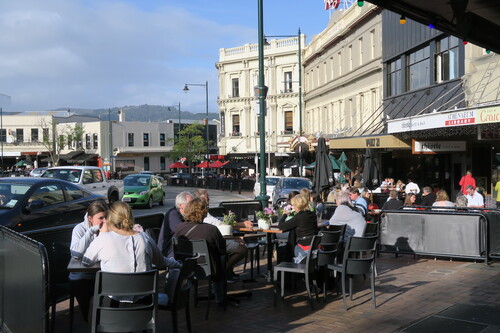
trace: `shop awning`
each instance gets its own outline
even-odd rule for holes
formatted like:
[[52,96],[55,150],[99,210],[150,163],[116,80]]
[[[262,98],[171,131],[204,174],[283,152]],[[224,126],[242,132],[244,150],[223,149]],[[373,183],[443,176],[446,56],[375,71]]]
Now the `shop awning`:
[[93,160],[97,159],[98,154],[86,154],[86,153],[79,155],[72,159],[68,159],[67,162],[73,164],[79,164],[87,162],[85,161]]
[[362,149],[371,148],[375,149],[380,148],[402,148],[411,149],[411,143],[407,143],[396,137],[392,135],[375,135],[371,136],[350,137],[330,139],[329,142],[329,149]]
[[59,158],[61,160],[65,160],[69,162],[70,159],[74,159],[79,156],[84,154],[86,152],[84,151],[72,151],[68,153],[60,155]]

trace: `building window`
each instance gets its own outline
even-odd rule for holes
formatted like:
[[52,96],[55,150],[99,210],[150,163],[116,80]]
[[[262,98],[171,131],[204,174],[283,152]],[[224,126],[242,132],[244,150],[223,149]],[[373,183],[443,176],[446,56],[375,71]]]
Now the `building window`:
[[239,115],[233,115],[232,118],[232,135],[235,136],[239,136],[241,135],[240,130],[240,120]]
[[348,48],[349,63],[349,67],[348,69],[350,72],[353,68],[353,60],[352,45],[349,45]]
[[39,142],[39,137],[38,132],[39,134],[38,128],[32,128],[31,131],[31,141],[34,142]]
[[164,146],[166,145],[165,134],[166,133],[160,133],[159,138],[160,142],[160,146]]
[[164,156],[160,156],[160,170],[165,170],[166,168],[166,158]]
[[17,129],[16,130],[16,142],[24,142],[24,130],[19,128]]
[[293,134],[293,111],[285,111],[284,114],[284,134]]
[[85,143],[86,149],[91,149],[91,139],[90,134],[86,134],[85,137],[86,145]]
[[6,129],[0,129],[0,142],[6,142]]
[[362,37],[358,39],[359,49],[359,59],[360,61],[359,62],[361,66],[363,63],[363,39]]
[[457,37],[453,36],[448,36],[438,41],[436,45],[435,74],[435,82],[438,83],[449,80],[454,79],[458,77],[458,49],[459,41]]
[[149,156],[145,156],[144,159],[144,170],[146,171],[150,170],[150,161]]
[[375,30],[371,30],[370,33],[370,51],[371,49],[370,55],[370,59],[374,59],[375,55]]
[[387,71],[387,85],[388,93],[387,91],[388,96],[392,96],[397,95],[402,93],[401,76],[402,75],[401,68],[401,59],[398,59],[389,63],[388,62]]
[[232,81],[232,98],[239,97],[239,79],[237,78],[233,78]]
[[149,133],[143,133],[143,146],[145,147],[149,146]]
[[128,147],[134,147],[134,133],[128,133]]
[[49,140],[49,130],[50,129],[46,128],[41,129],[43,130],[42,136],[43,134],[43,140],[44,142],[48,142]]
[[337,56],[338,60],[337,62],[338,70],[338,76],[341,76],[342,74],[342,52],[338,52]]
[[225,135],[225,114],[226,113],[222,112],[220,114],[221,125],[220,123],[220,136],[224,137]]
[[428,86],[430,85],[430,72],[429,74],[430,66],[430,48],[431,47],[427,46],[409,54],[406,58],[407,59],[406,68],[406,90],[409,91]]
[[292,72],[290,71],[286,71],[288,72],[284,72],[284,92],[287,93],[293,92],[292,83],[293,83],[292,76]]
[[98,149],[98,136],[97,134],[93,134],[93,149]]

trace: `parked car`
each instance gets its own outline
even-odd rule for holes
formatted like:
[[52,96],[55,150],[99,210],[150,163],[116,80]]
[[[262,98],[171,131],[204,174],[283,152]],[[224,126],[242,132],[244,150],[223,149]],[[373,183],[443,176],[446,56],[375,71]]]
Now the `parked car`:
[[279,179],[273,191],[272,199],[272,203],[273,207],[277,207],[279,204],[287,199],[288,195],[291,191],[299,191],[304,188],[311,190],[313,185],[310,179],[306,178],[296,177],[284,177]]
[[116,181],[108,180],[104,172],[101,168],[93,166],[59,166],[55,167],[49,168],[42,174],[41,178],[52,178],[64,180],[78,185],[96,194],[105,195],[111,205],[114,201],[119,201],[123,194],[123,185],[121,181]]
[[0,224],[7,226],[16,231],[21,232],[46,229],[52,232],[57,228],[62,226],[76,224],[82,221],[87,209],[91,202],[98,200],[106,201],[105,196],[93,194],[77,185],[61,180],[36,177],[26,177],[22,178],[0,178]]
[[[272,200],[273,191],[280,178],[283,178],[279,176],[266,176],[265,181],[266,179],[266,193]],[[257,179],[254,186],[254,193],[255,197],[260,195],[260,181],[261,180]]]
[[132,206],[143,206],[152,209],[153,203],[157,202],[163,206],[165,194],[163,185],[159,179],[154,175],[143,173],[127,175],[123,180],[124,184],[124,194],[122,201],[127,203]]
[[31,170],[29,174],[32,177],[40,177],[47,168],[35,168]]

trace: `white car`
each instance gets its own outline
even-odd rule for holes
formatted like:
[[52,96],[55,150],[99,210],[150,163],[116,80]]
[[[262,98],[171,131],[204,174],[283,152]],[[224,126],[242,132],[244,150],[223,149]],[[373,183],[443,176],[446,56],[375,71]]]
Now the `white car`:
[[30,176],[33,177],[41,177],[41,176],[46,169],[47,171],[47,168],[34,168],[34,169],[30,171]]
[[[273,191],[280,178],[283,178],[279,176],[267,176],[266,179],[266,193],[271,199],[272,197]],[[260,193],[260,182],[261,181],[257,180],[254,186],[254,195],[259,197]]]

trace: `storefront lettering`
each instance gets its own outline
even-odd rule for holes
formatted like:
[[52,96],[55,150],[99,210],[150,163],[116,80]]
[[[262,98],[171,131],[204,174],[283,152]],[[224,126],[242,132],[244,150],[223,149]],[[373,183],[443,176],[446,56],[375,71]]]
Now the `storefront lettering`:
[[484,110],[480,111],[479,116],[478,122],[481,123],[485,123],[500,122],[500,112],[496,109],[492,109],[488,110]]
[[370,139],[366,139],[366,147],[380,147],[380,138],[372,138]]

